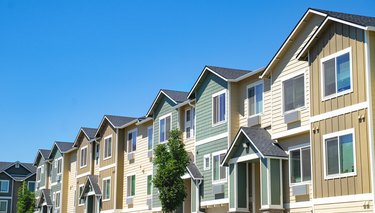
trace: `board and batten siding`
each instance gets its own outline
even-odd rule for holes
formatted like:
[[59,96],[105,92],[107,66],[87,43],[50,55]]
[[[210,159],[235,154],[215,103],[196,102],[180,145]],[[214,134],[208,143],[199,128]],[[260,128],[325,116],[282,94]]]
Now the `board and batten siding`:
[[[359,116],[367,114],[367,109],[356,111],[324,120],[312,123],[312,128],[318,128],[319,132],[311,134],[312,140],[312,162],[314,162],[312,172],[314,184],[313,183],[314,191],[314,198],[318,198],[339,196],[361,194],[371,193],[370,162],[370,155],[369,151],[367,119],[364,121],[360,122],[358,118]],[[324,160],[323,145],[324,147],[323,135],[349,129],[354,128],[354,134],[355,160],[356,175],[352,176],[332,179],[325,179],[324,174]]]
[[[172,107],[175,105],[170,99],[163,96],[160,101],[159,105],[157,106],[153,115],[153,121],[154,119],[153,126],[154,137],[153,140],[153,150],[160,143],[159,130],[159,118],[168,114],[171,113],[171,128],[172,130],[177,128],[178,111],[174,108]],[[153,186],[152,195],[152,207],[155,208],[161,207],[161,203],[160,202],[158,193],[156,188],[154,187]],[[156,169],[158,168],[153,167],[153,174],[156,174]]]
[[[313,34],[322,21],[322,17],[315,14],[310,21],[306,23],[302,29],[300,29],[299,35],[289,46],[272,70],[271,80],[272,100],[272,134],[282,133],[299,127],[308,127],[310,123],[309,120],[310,113],[309,111],[310,93],[308,63],[304,61],[299,61],[295,58],[308,40]],[[283,88],[282,90],[283,81],[288,79],[288,78],[296,76],[296,73],[304,73],[305,87],[305,106],[300,109],[301,121],[289,125],[284,122],[283,97]]]
[[[311,115],[313,116],[346,107],[366,101],[366,77],[365,62],[364,39],[364,31],[360,29],[339,23],[334,22],[329,24],[314,46],[310,50],[310,67],[312,91],[311,100]],[[352,86],[353,92],[323,101],[322,98],[322,86],[321,59],[345,49],[351,47],[351,57],[352,79],[353,84]]]

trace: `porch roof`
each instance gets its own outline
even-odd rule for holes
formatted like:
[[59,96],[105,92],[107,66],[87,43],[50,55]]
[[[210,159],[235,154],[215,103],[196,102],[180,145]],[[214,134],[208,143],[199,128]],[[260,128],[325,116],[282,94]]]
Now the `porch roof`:
[[288,156],[284,150],[275,142],[277,141],[272,140],[270,135],[267,130],[259,127],[241,127],[238,132],[234,140],[228,150],[224,158],[221,163],[222,165],[227,166],[230,160],[239,147],[243,147],[241,142],[244,139],[249,143],[254,150],[252,150],[263,158],[287,158]]
[[53,205],[50,197],[50,190],[48,189],[44,189],[41,191],[41,195],[37,202],[37,207],[41,207],[44,202],[42,201],[45,201],[47,205],[47,206],[51,206]]
[[98,176],[94,175],[88,175],[87,178],[84,188],[82,192],[79,197],[80,199],[85,194],[87,190],[89,185],[91,185],[92,189],[93,193],[94,191],[95,196],[100,196],[102,195],[101,190],[98,184]]
[[203,176],[196,165],[195,165],[193,161],[190,161],[190,162],[186,168],[188,172],[193,180],[199,180],[203,179]]

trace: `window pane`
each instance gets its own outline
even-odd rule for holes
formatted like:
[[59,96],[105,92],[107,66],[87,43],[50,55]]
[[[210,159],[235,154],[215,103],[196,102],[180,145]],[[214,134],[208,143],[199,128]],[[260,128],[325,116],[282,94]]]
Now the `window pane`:
[[7,209],[7,202],[3,201],[0,201],[0,211],[4,211],[4,213]]
[[220,109],[219,121],[224,121],[225,119],[225,94],[221,94],[220,97],[220,106],[219,111]]
[[337,137],[335,137],[326,140],[326,145],[327,171],[327,175],[337,174],[339,173],[339,169],[338,152],[338,144]]
[[257,85],[255,89],[256,89],[256,114],[264,112],[263,111],[263,84],[259,84],[261,85]]
[[249,110],[249,114],[250,116],[255,114],[255,89],[256,88],[252,87],[248,89],[248,98]]
[[344,54],[344,55],[337,57],[336,61],[337,63],[337,92],[339,92],[350,89],[350,64],[349,53]]
[[148,150],[151,150],[152,148],[153,133],[153,128],[151,127],[152,128],[148,128]]
[[135,175],[133,175],[132,178],[131,185],[132,183],[131,188],[131,195],[134,196],[135,194]]
[[284,111],[288,111],[293,109],[294,108],[293,101],[293,81],[291,80],[287,80],[285,81],[284,81],[283,85],[284,89],[283,87],[284,95],[283,93],[284,99]]
[[301,161],[300,150],[295,150],[290,152],[290,167],[291,179],[291,183],[297,183],[301,182]]
[[188,110],[186,112],[186,120],[188,123],[191,119],[191,112],[192,111]]
[[132,151],[136,151],[136,146],[137,136],[137,132],[136,131],[132,133],[133,137],[132,135]]
[[191,132],[190,134],[191,129],[192,128],[188,127],[186,129],[186,138],[190,138],[191,136]]
[[152,176],[150,175],[148,176],[147,177],[147,195],[150,195],[151,193],[152,180]]
[[[227,178],[226,177],[226,168],[222,166],[220,166],[220,180]],[[225,155],[225,154],[224,153],[220,155],[220,156],[219,165],[221,161],[224,157]]]
[[205,159],[205,168],[209,168],[209,157],[208,157],[206,158]]
[[213,122],[216,123],[218,122],[218,98],[217,96],[213,98]]
[[302,158],[302,172],[303,180],[301,181],[310,181],[311,179],[311,167],[310,148],[306,148],[301,150]]
[[353,141],[352,134],[347,134],[349,135],[344,135],[339,137],[340,145],[340,157],[341,173],[347,173],[354,172],[354,158]]
[[219,180],[219,165],[220,167],[219,163],[220,165],[219,160],[219,156],[217,155],[213,157],[213,180]]
[[335,79],[335,59],[331,59],[323,63],[324,75],[324,96],[327,96],[335,93],[336,92]]
[[166,119],[166,138],[164,139],[169,140],[169,136],[171,129],[171,119],[169,115]]
[[300,107],[304,106],[304,98],[305,100],[304,93],[304,75],[297,76],[299,77],[294,78],[294,89],[293,87],[294,93],[294,109]]
[[165,140],[165,119],[161,119],[163,120],[160,120],[160,128],[159,126],[160,130],[159,132],[160,134],[160,142],[166,141]]

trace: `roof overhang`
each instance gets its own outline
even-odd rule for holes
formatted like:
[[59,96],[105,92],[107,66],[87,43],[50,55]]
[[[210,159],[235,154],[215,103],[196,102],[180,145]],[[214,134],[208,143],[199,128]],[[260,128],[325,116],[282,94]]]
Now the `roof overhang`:
[[152,114],[157,104],[157,103],[162,96],[163,95],[169,99],[175,104],[177,105],[178,103],[164,92],[163,90],[160,90],[157,95],[148,111],[146,115],[146,117],[148,117],[152,116]]
[[95,134],[96,137],[98,137],[98,133],[100,132],[102,127],[106,120],[113,128],[114,128],[116,129],[120,127],[114,125],[110,120],[111,119],[108,119],[106,115],[104,116],[103,117]]
[[43,154],[42,154],[40,149],[39,149],[35,158],[34,161],[33,165],[35,166],[39,165],[37,164],[38,160],[39,155],[41,159],[46,160],[43,156]]
[[[83,199],[81,198],[86,194],[90,193],[91,192],[94,194],[92,195],[98,196],[102,196],[102,194],[100,190],[99,186],[97,182],[93,182],[92,178],[89,177],[91,176],[87,176],[86,182],[84,186],[84,189],[83,189],[81,194],[79,195],[79,199]],[[88,192],[85,191],[87,190],[90,185],[92,189],[92,191]],[[95,190],[96,189],[98,190]]]
[[81,135],[82,134],[86,137],[89,142],[91,140],[84,130],[83,129],[82,127],[81,127],[74,141],[73,147],[74,145],[74,147],[78,145],[79,139],[79,138]]

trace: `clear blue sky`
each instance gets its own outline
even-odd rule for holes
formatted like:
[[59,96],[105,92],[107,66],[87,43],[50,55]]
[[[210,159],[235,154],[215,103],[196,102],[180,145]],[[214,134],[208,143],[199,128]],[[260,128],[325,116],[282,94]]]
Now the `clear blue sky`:
[[97,127],[104,114],[141,116],[145,114],[160,88],[189,91],[205,64],[235,68],[256,69],[267,64],[308,7],[375,16],[375,0],[344,0],[252,1],[204,1],[200,0],[182,1],[144,1],[140,0],[128,1],[100,1],[0,0],[0,7],[0,134],[0,161],[33,161],[38,148],[51,148],[53,141],[74,141],[80,126]]

